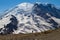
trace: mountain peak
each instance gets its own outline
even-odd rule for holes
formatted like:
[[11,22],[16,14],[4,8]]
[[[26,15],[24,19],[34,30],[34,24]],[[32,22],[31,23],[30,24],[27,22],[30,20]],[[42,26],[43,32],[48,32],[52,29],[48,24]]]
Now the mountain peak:
[[17,5],[19,6],[23,5],[21,6],[26,6],[28,4],[32,4],[30,3],[25,2]]
[[[32,33],[38,32],[42,32],[50,30],[53,30],[60,27],[60,21],[59,23],[60,19],[60,10],[55,8],[52,8],[52,4],[47,4],[37,3],[33,4],[29,3],[20,3],[22,4],[18,4],[15,8],[13,8],[7,12],[6,13],[4,16],[4,18],[3,16],[1,20],[0,18],[0,34],[7,34],[14,33],[12,34],[26,33],[31,33],[34,32]],[[54,5],[54,7],[55,7],[55,6]]]
[[25,2],[17,5],[19,8],[24,10],[25,11],[31,10],[33,6],[33,4]]

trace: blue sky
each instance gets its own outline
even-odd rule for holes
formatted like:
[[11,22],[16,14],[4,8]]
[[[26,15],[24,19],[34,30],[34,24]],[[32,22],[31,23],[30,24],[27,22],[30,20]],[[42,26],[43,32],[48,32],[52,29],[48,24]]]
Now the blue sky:
[[24,2],[28,2],[33,3],[37,2],[46,3],[50,3],[56,5],[58,7],[60,7],[60,0],[0,0],[0,15],[3,11],[4,13],[4,10],[6,10],[12,7],[13,7],[18,4]]

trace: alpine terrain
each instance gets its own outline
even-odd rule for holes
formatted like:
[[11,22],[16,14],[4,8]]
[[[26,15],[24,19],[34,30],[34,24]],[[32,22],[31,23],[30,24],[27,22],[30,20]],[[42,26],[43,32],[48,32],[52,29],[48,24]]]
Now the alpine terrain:
[[15,6],[15,7],[8,10],[3,13],[5,14],[0,17],[0,34],[18,34],[23,33],[24,34],[31,33],[42,32],[50,30],[52,30],[56,29],[60,27],[60,9],[56,8],[53,4],[48,4],[34,3],[36,4],[28,3],[22,3]]

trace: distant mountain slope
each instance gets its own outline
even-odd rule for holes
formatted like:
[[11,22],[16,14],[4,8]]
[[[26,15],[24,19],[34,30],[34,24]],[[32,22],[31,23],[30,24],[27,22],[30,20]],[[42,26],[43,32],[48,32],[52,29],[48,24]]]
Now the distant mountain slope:
[[[60,40],[60,27],[59,29],[51,31],[47,31],[42,33],[36,33],[24,34],[15,34],[3,35],[4,36],[0,35],[0,40],[9,40],[7,39],[12,40]],[[8,36],[8,37],[7,38],[7,36]]]

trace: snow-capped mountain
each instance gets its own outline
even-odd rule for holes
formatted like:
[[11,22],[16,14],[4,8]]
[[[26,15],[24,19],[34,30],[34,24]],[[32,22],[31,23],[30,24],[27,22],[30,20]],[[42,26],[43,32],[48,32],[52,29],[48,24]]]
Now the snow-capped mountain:
[[8,34],[12,33],[13,34],[26,33],[33,33],[31,32],[35,33],[38,32],[42,32],[50,30],[53,30],[60,27],[60,10],[55,7],[54,5],[50,4],[45,4],[37,3],[33,4],[29,3],[22,3],[15,6],[15,7],[8,10],[9,11],[3,12],[5,13],[0,19],[0,34]]

